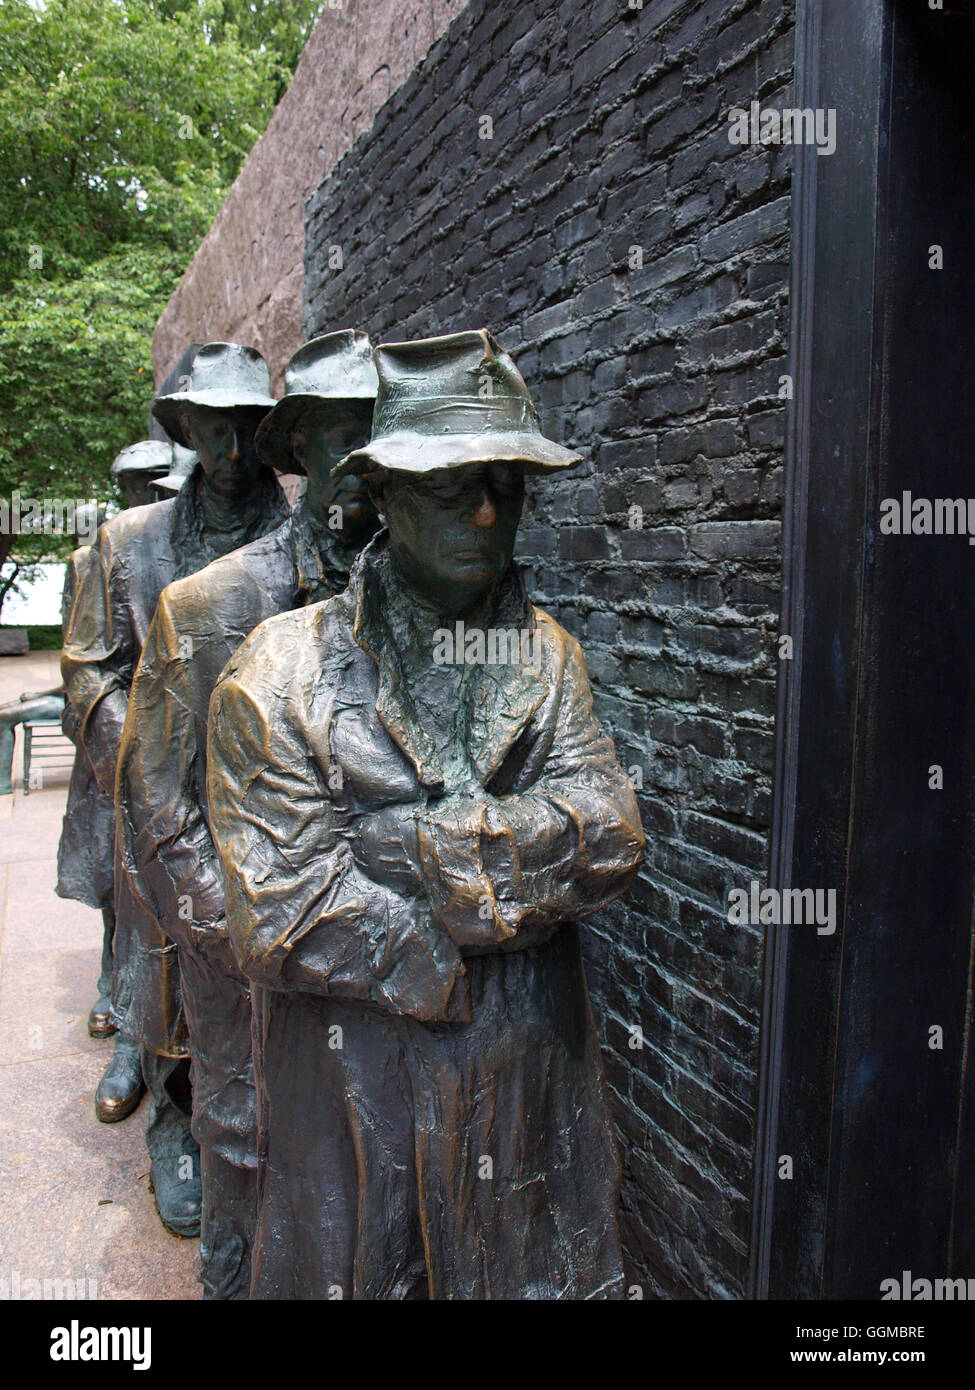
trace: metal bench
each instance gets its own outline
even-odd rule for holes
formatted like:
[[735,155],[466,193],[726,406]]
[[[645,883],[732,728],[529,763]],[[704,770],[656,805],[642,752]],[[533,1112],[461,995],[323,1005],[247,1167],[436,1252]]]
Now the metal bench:
[[23,722],[24,747],[23,754],[23,795],[28,796],[31,788],[31,765],[36,764],[40,774],[38,786],[43,786],[43,771],[45,767],[72,767],[75,751],[74,745],[63,735],[60,720],[32,720]]

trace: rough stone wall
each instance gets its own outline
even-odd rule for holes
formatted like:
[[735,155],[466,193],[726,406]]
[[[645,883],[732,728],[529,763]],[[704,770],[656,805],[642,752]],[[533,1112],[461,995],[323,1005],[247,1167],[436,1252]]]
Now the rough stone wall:
[[639,885],[627,901],[590,923],[585,935],[593,999],[602,1032],[625,1164],[624,1234],[632,1275],[647,1297],[741,1297],[746,1274],[761,961],[759,934],[727,923],[727,892],[765,874],[770,811],[784,410],[791,162],[788,149],[732,146],[727,117],[731,106],[789,104],[794,38],[791,0],[607,0],[524,0],[517,8],[472,0],[311,199],[306,230],[306,334],[359,325],[377,342],[489,325],[517,358],[552,436],[582,450],[588,462],[574,478],[532,486],[519,546],[535,597],[583,642],[600,715],[637,782],[650,847]]
[[285,362],[301,343],[305,200],[371,121],[377,109],[412,69],[462,6],[465,0],[329,0],[307,43],[289,89],[243,166],[223,206],[157,324],[153,345],[154,380],[160,384],[189,343],[222,340],[246,342],[266,356],[278,391]]

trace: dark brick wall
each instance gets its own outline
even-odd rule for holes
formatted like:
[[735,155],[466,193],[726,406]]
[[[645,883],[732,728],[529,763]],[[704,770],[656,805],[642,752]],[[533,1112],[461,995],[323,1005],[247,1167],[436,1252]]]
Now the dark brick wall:
[[[728,888],[764,876],[770,811],[784,405],[779,390],[787,363],[789,150],[732,146],[728,138],[728,107],[788,100],[793,48],[792,0],[648,0],[632,11],[624,0],[525,0],[517,6],[472,1],[308,203],[305,335],[354,324],[380,342],[489,325],[517,358],[551,435],[582,450],[588,462],[570,479],[532,486],[519,545],[534,596],[583,642],[601,716],[637,781],[649,846],[642,878],[629,899],[590,924],[586,936],[592,993],[603,1036],[625,1164],[624,1227],[632,1275],[647,1297],[739,1297],[746,1272],[761,956],[760,936],[725,920]],[[343,268],[329,269],[329,247],[341,247]],[[493,139],[478,138],[483,116],[493,120]],[[642,249],[643,268],[630,267],[632,246]]]

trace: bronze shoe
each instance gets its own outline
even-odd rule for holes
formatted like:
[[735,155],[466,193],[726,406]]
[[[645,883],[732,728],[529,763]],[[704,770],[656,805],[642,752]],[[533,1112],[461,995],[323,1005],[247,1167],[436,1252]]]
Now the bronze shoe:
[[88,1032],[91,1037],[101,1039],[110,1037],[117,1032],[117,1027],[111,1017],[111,1000],[105,997],[100,997],[92,1007],[88,1016],[87,1025]]
[[134,1040],[123,1035],[118,1035],[112,1060],[109,1064],[98,1085],[95,1095],[95,1111],[97,1119],[103,1123],[113,1123],[123,1120],[136,1109],[145,1089],[142,1073],[138,1045]]
[[183,1238],[200,1236],[202,1193],[199,1155],[197,1151],[191,1158],[187,1175],[183,1176],[186,1155],[166,1154],[151,1159],[150,1178],[150,1189],[153,1193],[158,1213],[163,1224],[170,1233]]

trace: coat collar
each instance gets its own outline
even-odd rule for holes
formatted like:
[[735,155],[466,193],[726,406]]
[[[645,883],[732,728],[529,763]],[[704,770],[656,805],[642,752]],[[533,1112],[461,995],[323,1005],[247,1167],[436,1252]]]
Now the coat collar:
[[298,589],[304,597],[302,601],[309,603],[340,593],[347,587],[350,573],[348,551],[338,543],[336,535],[318,520],[302,497],[292,512],[290,520]]
[[[372,657],[378,667],[377,714],[387,731],[415,767],[420,783],[434,790],[443,789],[444,780],[433,741],[418,722],[396,641],[386,615],[389,610],[389,592],[398,582],[388,560],[388,532],[383,530],[372,540],[353,565],[349,588],[355,607],[353,635],[358,645]],[[478,665],[469,694],[468,754],[482,784],[486,787],[550,690],[546,679],[520,663],[493,666]],[[526,595],[520,570],[512,565],[502,580],[486,626],[532,632],[535,628],[534,610]]]
[[199,490],[206,484],[202,464],[197,463],[172,502],[171,532],[178,576],[185,576],[205,567],[213,559],[266,534],[289,518],[290,508],[272,470],[262,466],[257,478],[255,496],[260,498],[260,505],[254,507],[250,519],[227,531],[215,533],[207,527],[200,503]]

